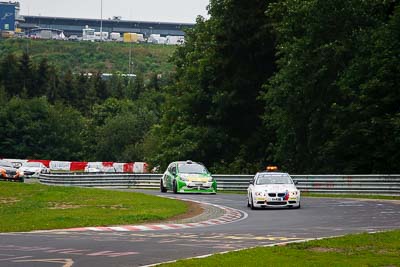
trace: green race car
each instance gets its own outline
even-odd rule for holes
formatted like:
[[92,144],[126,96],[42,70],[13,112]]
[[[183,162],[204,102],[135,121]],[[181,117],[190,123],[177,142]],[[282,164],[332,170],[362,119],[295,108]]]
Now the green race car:
[[164,173],[160,181],[160,189],[164,194],[167,190],[171,190],[175,193],[208,193],[215,194],[217,191],[217,184],[216,182],[206,168],[206,167],[199,163],[193,162],[189,160],[187,161],[182,161],[172,162]]

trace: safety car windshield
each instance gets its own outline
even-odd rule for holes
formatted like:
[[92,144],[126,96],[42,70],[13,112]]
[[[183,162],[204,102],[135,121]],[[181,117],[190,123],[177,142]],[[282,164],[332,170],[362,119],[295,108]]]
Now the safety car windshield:
[[291,184],[293,183],[289,175],[286,174],[280,175],[261,174],[257,179],[256,183],[257,185],[272,184]]

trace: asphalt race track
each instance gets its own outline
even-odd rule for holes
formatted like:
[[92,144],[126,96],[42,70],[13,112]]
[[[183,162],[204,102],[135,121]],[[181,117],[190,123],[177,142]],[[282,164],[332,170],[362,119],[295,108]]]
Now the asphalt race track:
[[[242,211],[240,217],[231,222],[214,225],[191,227],[179,229],[143,231],[121,229],[100,231],[95,229],[82,231],[50,231],[23,233],[14,233],[0,234],[0,266],[97,266],[143,266],[168,261],[249,247],[296,241],[305,239],[335,236],[351,233],[380,231],[400,228],[400,203],[385,201],[367,201],[348,199],[318,198],[302,198],[302,209],[295,209],[251,210],[246,207],[246,196],[230,194],[204,195],[175,195],[168,193],[163,196],[195,200],[214,204],[236,209]],[[159,192],[143,191],[150,194],[161,195]]]

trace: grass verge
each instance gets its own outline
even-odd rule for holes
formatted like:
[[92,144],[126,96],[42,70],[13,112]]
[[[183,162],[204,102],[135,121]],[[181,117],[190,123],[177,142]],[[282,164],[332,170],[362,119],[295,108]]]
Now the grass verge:
[[381,233],[350,235],[342,237],[299,243],[295,243],[284,246],[267,247],[250,249],[223,254],[218,254],[207,258],[199,259],[182,260],[175,263],[160,265],[163,266],[286,266],[386,266],[400,266],[400,259],[399,255],[400,247],[400,230]]
[[107,190],[70,187],[65,187],[47,186],[39,184],[25,184],[6,182],[0,182],[0,232],[28,231],[33,230],[58,229],[74,227],[97,226],[134,224],[152,221],[164,220],[186,212],[188,207],[187,203],[138,193],[124,192],[119,192]]

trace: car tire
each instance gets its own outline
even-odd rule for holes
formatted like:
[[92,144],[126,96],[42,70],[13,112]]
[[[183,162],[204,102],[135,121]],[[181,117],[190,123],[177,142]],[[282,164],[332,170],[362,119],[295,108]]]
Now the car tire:
[[251,207],[250,203],[250,199],[248,194],[247,199],[247,207]]
[[295,209],[300,209],[301,208],[301,204],[299,203],[300,204],[296,207],[293,208]]
[[255,210],[256,208],[254,205],[254,203],[252,195],[250,197],[250,206],[251,210]]
[[162,193],[166,193],[167,192],[167,188],[165,186],[164,188],[163,181],[164,180],[160,179],[160,190]]
[[173,186],[173,193],[176,194],[177,194],[177,184],[175,180],[174,179]]

